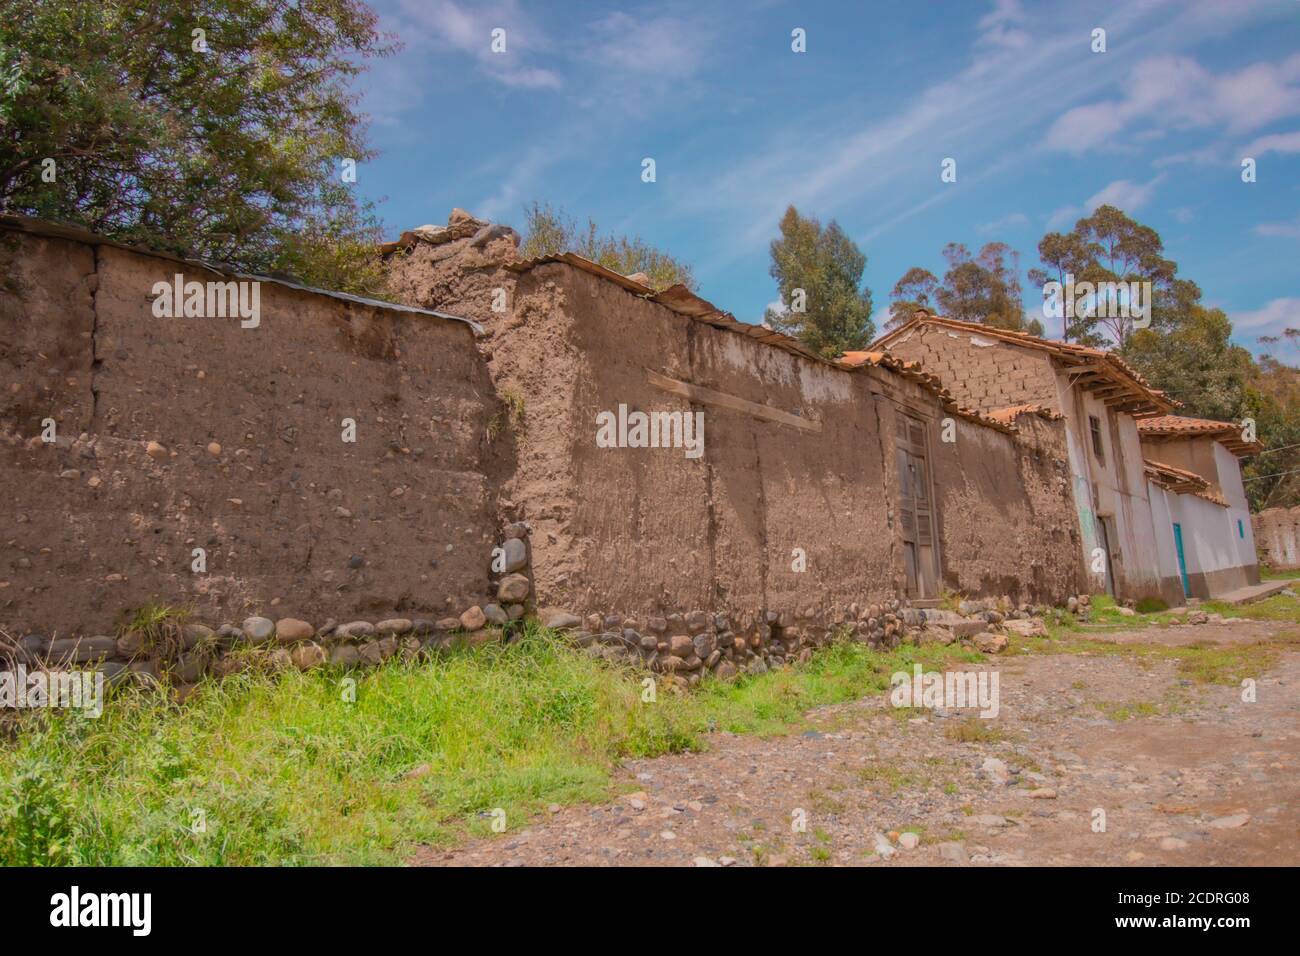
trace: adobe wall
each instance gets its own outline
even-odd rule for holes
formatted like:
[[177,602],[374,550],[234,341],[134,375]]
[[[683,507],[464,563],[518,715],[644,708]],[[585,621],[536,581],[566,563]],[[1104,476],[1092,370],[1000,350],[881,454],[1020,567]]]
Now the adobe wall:
[[[201,281],[224,278],[191,265],[107,246],[4,230],[0,255],[0,424],[0,481],[6,493],[0,564],[0,626],[12,633],[110,633],[124,612],[150,602],[189,606],[208,621],[238,621],[250,612],[322,620],[377,616],[444,617],[485,601],[488,557],[500,529],[495,488],[507,462],[490,451],[485,436],[495,405],[490,381],[466,324],[356,304],[262,282],[260,328],[241,328],[238,319],[153,317],[150,289],[178,272]],[[192,573],[193,548],[206,550],[206,573]],[[342,419],[356,420],[356,443],[342,441]],[[40,440],[45,418],[56,421],[57,442]]]
[[905,359],[920,361],[926,371],[939,377],[951,394],[962,404],[984,411],[1037,402],[1059,411],[1055,380],[1050,358],[1045,354],[1018,347],[990,337],[929,324],[916,327],[889,344],[888,351]]
[[[894,510],[897,494],[892,434],[896,404],[929,421],[941,504],[941,562],[947,587],[1027,601],[1061,600],[1080,588],[1072,506],[1059,475],[1064,459],[1062,437],[1047,423],[1029,425],[1021,439],[961,420],[956,449],[936,444],[943,412],[933,395],[894,374],[876,368],[842,371],[690,319],[562,262],[511,272],[509,249],[490,255],[463,246],[459,257],[442,237],[439,246],[413,245],[397,266],[394,286],[414,304],[454,310],[480,320],[488,331],[483,343],[498,391],[523,400],[516,441],[519,466],[507,495],[533,527],[533,569],[538,602],[578,612],[653,619],[691,610],[722,614],[739,630],[756,625],[763,610],[816,629],[854,618],[904,591],[904,572]],[[701,460],[688,460],[680,450],[597,448],[596,413],[616,410],[621,402],[630,409],[704,411],[707,449]],[[815,434],[717,405],[691,403],[650,383],[650,372],[822,423]],[[488,303],[494,289],[502,289],[509,311],[495,314]],[[796,547],[807,556],[806,571],[792,570]]]
[[1300,569],[1300,506],[1291,508],[1270,508],[1251,516],[1254,536],[1257,543],[1260,563],[1275,569]]
[[1012,437],[963,419],[956,419],[955,443],[934,445],[945,587],[968,594],[1007,594],[1020,601],[1054,601],[1061,595],[1085,592],[1087,583],[1082,574],[1081,549],[1070,482],[1064,423],[1029,414],[1017,417],[1018,435]]

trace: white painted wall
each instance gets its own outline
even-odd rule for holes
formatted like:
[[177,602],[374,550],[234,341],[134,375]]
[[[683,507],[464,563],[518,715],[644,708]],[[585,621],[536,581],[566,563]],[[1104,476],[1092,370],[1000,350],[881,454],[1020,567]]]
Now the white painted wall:
[[1178,494],[1166,490],[1148,481],[1148,492],[1152,509],[1153,526],[1158,554],[1158,564],[1162,578],[1181,580],[1173,528],[1177,504]]
[[[1090,563],[1093,549],[1099,545],[1095,515],[1111,517],[1115,540],[1110,541],[1112,551],[1119,555],[1115,570],[1119,579],[1118,596],[1122,598],[1160,593],[1160,549],[1157,542],[1139,434],[1133,417],[1115,411],[1089,393],[1071,386],[1069,375],[1058,369],[1057,380],[1058,404],[1066,418],[1070,467],[1080,525],[1085,560]],[[1102,426],[1103,460],[1098,460],[1092,446],[1089,416],[1097,416]]]
[[1249,568],[1257,564],[1257,555],[1251,518],[1242,480],[1239,459],[1220,443],[1214,442],[1215,463],[1218,473],[1218,484],[1228,505],[1229,533],[1236,552],[1234,566]]

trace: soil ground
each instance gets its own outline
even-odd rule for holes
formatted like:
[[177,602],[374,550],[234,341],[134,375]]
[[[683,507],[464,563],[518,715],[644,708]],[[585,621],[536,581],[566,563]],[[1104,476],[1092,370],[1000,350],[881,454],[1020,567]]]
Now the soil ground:
[[[972,711],[899,711],[882,695],[809,711],[806,726],[779,738],[712,734],[705,751],[627,762],[619,771],[619,796],[605,804],[554,808],[527,827],[446,851],[425,848],[413,862],[423,865],[1207,865],[1299,865],[1300,844],[1300,644],[1291,643],[1256,679],[1257,701],[1243,703],[1241,686],[1197,682],[1180,669],[1177,659],[1109,651],[1021,654],[989,660],[1000,672],[1000,714],[987,721]],[[1246,644],[1296,633],[1294,623],[1237,620],[1220,624],[1144,629],[1095,637],[1121,644]],[[909,829],[920,836],[916,848],[902,848],[898,836]],[[807,820],[802,833],[791,828],[799,810]],[[1105,813],[1105,832],[1095,830],[1098,808]]]

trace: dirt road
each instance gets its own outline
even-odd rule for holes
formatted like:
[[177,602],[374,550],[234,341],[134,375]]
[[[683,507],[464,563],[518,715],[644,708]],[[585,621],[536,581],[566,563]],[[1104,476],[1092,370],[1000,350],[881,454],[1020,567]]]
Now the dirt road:
[[[1256,680],[1257,701],[1243,703],[1241,687],[1201,682],[1179,659],[1105,651],[1017,655],[989,660],[1000,672],[1000,714],[982,721],[969,712],[897,711],[883,695],[810,711],[808,729],[773,738],[715,734],[705,752],[629,762],[619,773],[626,792],[606,805],[560,808],[527,828],[465,845],[451,852],[426,850],[415,861],[425,865],[1160,865],[1300,864],[1300,644],[1291,644]],[[1237,621],[1098,635],[1123,645],[1249,644],[1297,631],[1294,624]]]

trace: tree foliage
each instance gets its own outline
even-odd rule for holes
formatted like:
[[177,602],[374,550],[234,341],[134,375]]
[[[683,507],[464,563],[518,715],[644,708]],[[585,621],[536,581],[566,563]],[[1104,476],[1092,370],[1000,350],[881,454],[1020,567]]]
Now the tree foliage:
[[[291,271],[305,281],[355,291],[377,289],[381,275],[373,248],[381,234],[371,206],[358,201],[341,175],[344,160],[363,161],[372,157],[348,82],[362,70],[365,59],[386,54],[394,47],[376,31],[376,15],[361,0],[152,0],[148,3],[87,2],[83,0],[3,0],[0,4],[0,210],[77,223],[115,238],[236,265],[251,271]],[[48,181],[48,160],[54,160],[54,181]]]
[[[1101,205],[1088,216],[1079,219],[1070,233],[1048,233],[1038,244],[1039,255],[1046,268],[1030,270],[1030,281],[1040,285],[1052,280],[1065,284],[1071,275],[1075,283],[1132,282],[1150,282],[1152,295],[1152,326],[1158,325],[1163,315],[1186,307],[1200,298],[1199,288],[1176,278],[1177,264],[1164,257],[1163,242],[1156,230],[1135,221],[1113,205]],[[1119,311],[1096,309],[1094,315],[1062,316],[1064,340],[1095,346],[1111,343],[1123,347],[1134,330],[1133,317],[1120,314],[1103,315],[1099,313]]]
[[[1293,507],[1300,504],[1300,369],[1266,352],[1253,367],[1247,387],[1247,407],[1256,420],[1258,433],[1267,450],[1249,462],[1244,471],[1247,494],[1254,510],[1272,507]],[[1270,348],[1282,344],[1281,354],[1300,357],[1300,329],[1288,328],[1281,337],[1265,336],[1259,340]]]
[[931,310],[936,304],[941,315],[955,319],[1041,335],[1043,326],[1035,319],[1026,320],[1019,277],[1019,254],[1003,242],[987,243],[974,258],[964,244],[948,243],[942,252],[949,266],[941,282],[927,270],[916,267],[909,269],[893,288],[889,326],[895,326],[909,318],[919,308]]
[[782,308],[768,310],[764,319],[775,329],[795,336],[811,349],[829,357],[837,357],[846,351],[861,349],[873,339],[875,328],[871,320],[872,294],[861,282],[867,259],[858,247],[833,220],[824,228],[816,218],[801,216],[794,206],[789,206],[780,222],[781,237],[772,242],[770,275],[776,280]]
[[649,278],[648,285],[658,291],[679,283],[694,291],[696,283],[690,266],[644,242],[641,238],[601,233],[596,223],[590,219],[582,227],[561,209],[535,201],[524,208],[525,222],[521,254],[526,258],[565,252],[573,252],[623,275],[642,273]]
[[[1202,305],[1199,285],[1178,273],[1178,264],[1166,256],[1160,233],[1112,206],[1101,206],[1066,233],[1047,233],[1037,245],[1040,264],[1027,273],[1030,284],[1081,282],[1151,282],[1151,325],[1135,329],[1131,316],[1101,315],[1064,316],[1058,332],[1066,341],[1115,350],[1154,386],[1183,403],[1180,414],[1236,423],[1253,418],[1264,452],[1243,464],[1247,498],[1253,508],[1300,505],[1300,372],[1292,362],[1300,356],[1300,330],[1288,329],[1280,336],[1262,336],[1259,342],[1275,351],[1256,360],[1247,349],[1232,342],[1232,323],[1223,310]],[[1024,321],[1015,252],[1000,242],[987,244],[975,258],[961,244],[951,243],[942,250],[949,267],[941,280],[925,268],[911,267],[893,287],[889,326],[895,327],[920,308],[953,318],[1044,334],[1038,320]]]

